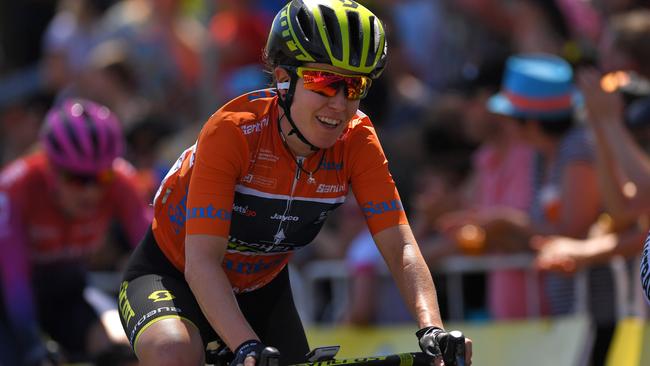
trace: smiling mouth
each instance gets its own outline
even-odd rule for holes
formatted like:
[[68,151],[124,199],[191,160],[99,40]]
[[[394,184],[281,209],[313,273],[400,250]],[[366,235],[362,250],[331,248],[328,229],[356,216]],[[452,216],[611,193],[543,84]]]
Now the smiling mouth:
[[317,116],[316,119],[323,125],[328,128],[335,128],[339,126],[342,122],[342,121],[337,119],[321,116]]

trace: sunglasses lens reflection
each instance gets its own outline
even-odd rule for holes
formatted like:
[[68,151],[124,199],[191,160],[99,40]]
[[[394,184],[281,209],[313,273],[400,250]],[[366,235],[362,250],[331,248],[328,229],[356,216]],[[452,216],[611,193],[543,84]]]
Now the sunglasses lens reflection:
[[347,99],[352,100],[356,100],[361,99],[366,96],[370,85],[370,78],[363,76],[347,76],[321,70],[303,69],[300,73],[303,79],[305,89],[315,92],[328,97],[332,97],[336,95],[339,89],[343,88]]

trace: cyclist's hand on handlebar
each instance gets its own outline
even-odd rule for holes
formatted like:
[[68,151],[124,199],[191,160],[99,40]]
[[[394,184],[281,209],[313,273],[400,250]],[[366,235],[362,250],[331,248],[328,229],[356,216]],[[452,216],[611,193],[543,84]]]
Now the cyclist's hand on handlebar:
[[258,364],[258,361],[265,347],[260,341],[251,339],[245,342],[238,346],[234,353],[234,358],[229,366],[253,366]]
[[457,331],[445,332],[442,328],[431,326],[423,328],[416,332],[421,350],[426,354],[434,358],[436,366],[444,365],[449,366],[467,366],[471,365],[472,349],[472,341],[464,337],[461,332]]
[[471,365],[472,353],[472,341],[464,336],[461,331],[453,330],[452,331],[438,334],[438,340],[442,353],[442,357],[446,366],[467,366]]
[[436,358],[441,356],[442,354],[438,341],[438,335],[445,332],[444,330],[438,327],[431,326],[420,329],[415,333],[418,338],[420,348],[423,352],[429,356]]

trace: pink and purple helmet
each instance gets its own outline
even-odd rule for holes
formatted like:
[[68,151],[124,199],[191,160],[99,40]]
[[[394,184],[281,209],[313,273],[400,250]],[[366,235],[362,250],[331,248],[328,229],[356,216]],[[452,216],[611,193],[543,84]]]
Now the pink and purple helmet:
[[49,159],[54,165],[74,173],[85,174],[95,174],[112,167],[113,161],[122,153],[124,143],[119,121],[115,115],[106,107],[85,99],[68,99],[53,107],[47,114],[40,138]]

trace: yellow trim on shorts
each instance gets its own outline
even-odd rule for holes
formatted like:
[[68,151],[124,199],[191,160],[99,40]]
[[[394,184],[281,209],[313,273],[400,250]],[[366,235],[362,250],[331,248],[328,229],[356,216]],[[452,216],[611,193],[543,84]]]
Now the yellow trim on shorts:
[[185,317],[183,317],[179,315],[167,315],[155,318],[150,321],[138,331],[134,340],[133,345],[133,349],[135,354],[137,355],[137,353],[136,346],[139,338],[143,331],[144,331],[149,327],[160,320],[166,319],[175,318],[187,321],[187,322],[195,328],[196,328],[200,335],[200,329],[189,319]]

